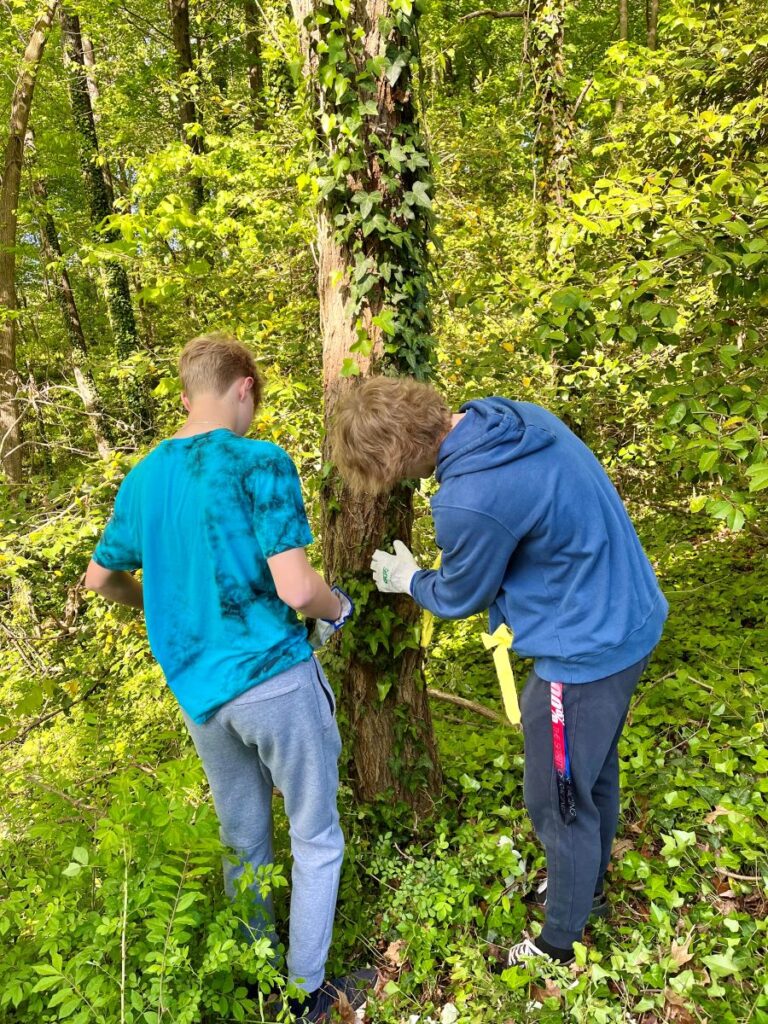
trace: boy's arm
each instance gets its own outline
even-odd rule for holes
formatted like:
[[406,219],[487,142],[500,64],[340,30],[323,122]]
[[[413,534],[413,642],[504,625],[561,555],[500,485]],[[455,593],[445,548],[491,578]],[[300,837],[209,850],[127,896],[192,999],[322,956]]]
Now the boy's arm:
[[304,548],[293,548],[269,557],[267,561],[277,593],[281,600],[297,611],[308,617],[336,621],[343,615],[342,602],[309,563]]
[[96,592],[108,600],[143,610],[143,589],[141,583],[130,573],[126,571],[112,570],[105,568],[92,559],[87,568],[84,581],[87,588]]

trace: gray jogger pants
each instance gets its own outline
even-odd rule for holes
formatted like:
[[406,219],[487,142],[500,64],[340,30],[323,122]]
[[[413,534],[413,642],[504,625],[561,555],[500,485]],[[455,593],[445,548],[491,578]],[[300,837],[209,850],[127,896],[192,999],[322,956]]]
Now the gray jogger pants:
[[546,919],[541,938],[552,945],[564,949],[581,940],[595,894],[601,892],[618,822],[620,807],[618,745],[633,692],[650,659],[649,655],[627,669],[594,682],[563,685],[563,705],[576,808],[576,819],[566,825],[560,814],[556,776],[553,766],[553,749],[549,683],[532,671],[520,698],[525,750],[524,789],[525,804],[547,857],[547,890]]
[[[313,657],[229,700],[202,726],[184,716],[211,788],[223,843],[235,850],[237,862],[224,858],[225,887],[230,895],[246,861],[255,869],[273,862],[271,809],[273,785],[282,792],[289,824],[293,863],[287,964],[290,978],[310,992],[322,984],[331,937],[344,845],[337,808],[338,760],[341,749],[332,691],[317,659]],[[274,936],[271,899],[262,900],[255,884],[253,928],[259,933]]]

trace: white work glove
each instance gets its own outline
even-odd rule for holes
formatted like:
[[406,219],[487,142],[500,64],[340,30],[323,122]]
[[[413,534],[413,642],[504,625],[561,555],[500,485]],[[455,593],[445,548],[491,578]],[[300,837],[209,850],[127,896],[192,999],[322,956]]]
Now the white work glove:
[[413,577],[421,568],[406,545],[401,540],[395,540],[393,545],[395,550],[394,555],[378,549],[374,553],[370,567],[373,571],[373,577],[379,591],[387,593],[411,593],[410,588]]
[[321,647],[345,624],[354,612],[354,605],[350,597],[336,585],[330,589],[339,597],[341,605],[341,614],[337,620],[331,620],[317,619],[309,635],[308,640],[314,651]]

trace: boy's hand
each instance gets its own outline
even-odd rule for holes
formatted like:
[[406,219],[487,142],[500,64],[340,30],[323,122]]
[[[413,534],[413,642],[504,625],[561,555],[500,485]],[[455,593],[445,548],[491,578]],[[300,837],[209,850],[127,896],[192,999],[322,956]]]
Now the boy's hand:
[[348,620],[354,612],[354,605],[351,599],[341,588],[335,586],[330,589],[339,599],[341,611],[340,616],[334,621],[320,619],[316,621],[315,625],[308,638],[311,646],[315,650],[324,645]]
[[406,545],[401,540],[394,540],[395,555],[377,549],[374,553],[371,565],[374,580],[379,591],[387,593],[411,593],[410,589],[412,580],[416,572],[420,571],[420,567]]

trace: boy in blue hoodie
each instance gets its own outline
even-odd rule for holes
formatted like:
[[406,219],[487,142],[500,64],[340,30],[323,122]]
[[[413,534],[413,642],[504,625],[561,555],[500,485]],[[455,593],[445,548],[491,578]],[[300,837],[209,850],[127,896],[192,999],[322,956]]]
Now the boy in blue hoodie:
[[380,493],[405,478],[435,475],[440,486],[431,503],[441,562],[439,570],[422,570],[402,541],[395,541],[395,555],[376,550],[371,565],[379,591],[410,594],[419,605],[442,618],[462,618],[488,608],[491,631],[504,622],[513,630],[515,652],[535,661],[521,699],[525,752],[524,797],[547,858],[547,880],[527,901],[544,906],[547,915],[540,937],[513,943],[507,957],[509,966],[542,955],[568,964],[589,917],[608,912],[602,885],[620,815],[618,745],[631,696],[661,635],[669,608],[620,497],[594,455],[557,417],[537,405],[495,397],[467,403],[454,415],[436,389],[409,379],[381,377],[362,380],[337,405],[332,450],[342,476],[353,489]]

